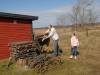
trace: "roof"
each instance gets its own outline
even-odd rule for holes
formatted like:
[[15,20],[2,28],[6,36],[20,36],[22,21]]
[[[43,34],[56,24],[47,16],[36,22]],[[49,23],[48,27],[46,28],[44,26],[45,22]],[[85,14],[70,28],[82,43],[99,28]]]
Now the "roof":
[[0,12],[0,17],[3,17],[14,18],[26,19],[33,20],[38,20],[38,16],[32,16],[28,15],[16,14],[12,13]]

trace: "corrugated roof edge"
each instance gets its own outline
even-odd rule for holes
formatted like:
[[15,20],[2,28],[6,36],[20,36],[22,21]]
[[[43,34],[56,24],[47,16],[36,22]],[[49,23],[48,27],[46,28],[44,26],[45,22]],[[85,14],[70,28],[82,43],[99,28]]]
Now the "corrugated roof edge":
[[16,14],[12,13],[0,12],[0,17],[4,17],[15,18],[25,19],[34,20],[38,20],[38,16],[32,16],[28,15]]

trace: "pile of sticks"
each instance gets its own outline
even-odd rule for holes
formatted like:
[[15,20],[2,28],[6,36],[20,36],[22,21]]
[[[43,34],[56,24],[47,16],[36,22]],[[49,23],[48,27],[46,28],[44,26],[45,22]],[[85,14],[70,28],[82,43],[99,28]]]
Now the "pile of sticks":
[[38,43],[40,42],[39,37],[41,38],[39,35],[35,40],[31,41],[16,42],[13,42],[8,44],[9,48],[11,51],[9,61],[7,64],[7,66],[8,68],[12,60],[15,60],[16,62],[21,59],[24,59],[25,61],[25,65],[26,65],[30,68],[35,68],[33,69],[37,70],[38,73],[44,73],[47,69],[48,71],[48,68],[52,67],[52,68],[58,64],[61,64],[62,62],[59,58],[59,57],[54,58],[50,56],[49,56],[45,53],[42,52],[43,49],[42,48],[40,44]]

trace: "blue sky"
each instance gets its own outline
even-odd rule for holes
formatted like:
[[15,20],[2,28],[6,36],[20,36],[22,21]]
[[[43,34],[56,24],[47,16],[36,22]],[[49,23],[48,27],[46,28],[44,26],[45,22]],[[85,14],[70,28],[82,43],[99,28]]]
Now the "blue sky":
[[[33,22],[33,26],[34,28],[41,27],[45,27],[49,25],[50,24],[55,25],[56,17],[61,14],[66,13],[71,11],[71,7],[78,2],[76,1],[78,0],[0,0],[0,12],[5,12],[12,13],[23,14],[27,15],[38,16],[39,18],[38,20],[34,21]],[[100,10],[100,0],[94,0],[94,4],[96,5],[94,5],[95,9]]]
[[77,0],[68,0],[70,1],[66,0],[0,0],[0,10],[4,11],[8,11],[6,10],[11,11],[11,10],[14,11],[20,11],[24,10],[29,11],[40,11],[47,10],[51,10],[55,8],[62,7],[68,5],[74,4]]

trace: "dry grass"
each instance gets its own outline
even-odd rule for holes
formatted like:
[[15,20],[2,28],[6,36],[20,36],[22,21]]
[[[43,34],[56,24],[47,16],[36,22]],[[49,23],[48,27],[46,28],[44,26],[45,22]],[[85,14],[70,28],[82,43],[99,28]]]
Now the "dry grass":
[[[100,43],[99,44],[100,35],[100,30],[90,30],[89,33],[89,37],[86,37],[85,32],[85,31],[80,30],[76,31],[76,34],[80,42],[80,46],[79,46],[77,51],[79,52],[78,57],[77,55],[78,59],[77,60],[73,59],[69,59],[70,53],[70,37],[71,37],[70,35],[72,31],[70,28],[66,28],[66,33],[62,30],[64,29],[57,29],[57,30],[59,37],[59,44],[60,48],[63,52],[61,56],[62,61],[63,59],[63,63],[62,65],[57,67],[58,68],[50,69],[43,75],[100,75],[100,70],[99,72],[100,66],[100,47],[99,49]],[[4,66],[7,62],[8,59],[4,59],[6,60],[1,60],[0,63],[0,75],[39,75],[41,74],[37,74],[33,69],[27,71],[21,72],[16,71],[15,67],[14,69],[14,64],[13,64],[8,68],[7,68]],[[36,34],[37,35],[43,34],[46,30],[47,29],[35,29],[34,31]],[[53,42],[51,38],[50,45],[51,46],[47,47],[45,45],[45,50],[50,51],[48,50],[52,51],[53,49]]]

